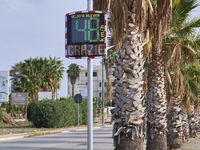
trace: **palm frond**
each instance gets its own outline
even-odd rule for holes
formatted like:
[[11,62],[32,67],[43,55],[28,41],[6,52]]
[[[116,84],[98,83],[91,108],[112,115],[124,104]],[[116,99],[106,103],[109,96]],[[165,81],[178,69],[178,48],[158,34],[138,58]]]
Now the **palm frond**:
[[167,69],[165,69],[166,84],[165,86],[166,96],[167,102],[170,107],[172,104],[172,83],[171,78]]
[[178,94],[182,97],[180,98],[183,98],[184,90],[184,79],[182,74],[179,68],[176,73],[175,77],[173,81],[173,90]]
[[172,69],[176,69],[178,67],[181,60],[181,48],[179,44],[177,43],[174,47],[172,53],[169,58],[167,63],[167,67],[171,67]]

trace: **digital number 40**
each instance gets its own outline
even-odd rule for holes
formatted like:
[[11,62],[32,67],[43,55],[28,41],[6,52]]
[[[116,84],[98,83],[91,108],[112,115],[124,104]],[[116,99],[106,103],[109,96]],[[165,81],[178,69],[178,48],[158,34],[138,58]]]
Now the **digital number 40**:
[[[84,39],[85,41],[89,40],[89,42],[98,42],[99,40],[99,19],[97,18],[91,18],[88,20],[84,20],[84,27],[83,29],[79,29],[78,26],[78,20],[76,20],[76,30],[79,31],[84,32]],[[96,20],[96,28],[91,28],[91,24],[92,20]],[[91,32],[96,32],[96,39],[91,39]]]

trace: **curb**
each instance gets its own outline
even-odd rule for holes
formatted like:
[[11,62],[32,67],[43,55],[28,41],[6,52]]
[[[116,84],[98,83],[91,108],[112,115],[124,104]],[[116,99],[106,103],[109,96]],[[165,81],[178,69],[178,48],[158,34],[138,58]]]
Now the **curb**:
[[13,136],[12,134],[12,137],[6,137],[8,135],[4,135],[6,136],[4,137],[0,137],[0,141],[4,141],[8,140],[17,139],[24,138],[25,136],[25,134],[21,135],[15,135]]

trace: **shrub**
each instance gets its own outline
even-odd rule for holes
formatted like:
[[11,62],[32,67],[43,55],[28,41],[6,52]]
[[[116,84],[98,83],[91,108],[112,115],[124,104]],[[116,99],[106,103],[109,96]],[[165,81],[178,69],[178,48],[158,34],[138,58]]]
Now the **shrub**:
[[[78,125],[78,104],[74,102],[75,101],[71,98],[62,98],[59,100],[55,100],[57,101],[51,100],[42,100],[38,102],[33,102],[29,103],[27,113],[28,120],[33,122],[36,127],[43,127],[48,128],[59,127],[74,126]],[[79,124],[82,125],[86,125],[87,123],[87,101],[83,100],[81,104],[79,104]],[[94,118],[95,116],[95,109],[93,112]]]

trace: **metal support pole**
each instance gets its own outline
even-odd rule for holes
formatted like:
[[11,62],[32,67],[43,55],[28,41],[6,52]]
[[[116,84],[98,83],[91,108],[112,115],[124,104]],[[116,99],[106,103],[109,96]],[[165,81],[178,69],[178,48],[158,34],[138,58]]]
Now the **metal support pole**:
[[102,126],[104,126],[104,57],[102,60]]
[[93,0],[87,0],[87,7],[88,11],[92,11],[93,9]]
[[89,150],[93,150],[93,63],[92,59],[88,59],[87,62],[88,60],[87,75],[88,86],[87,93],[87,99],[88,97],[87,102],[87,149]]
[[[89,150],[93,150],[93,63],[92,59],[88,59],[87,62],[88,60],[87,75],[88,75],[87,78],[88,84],[87,95],[88,99],[87,100],[87,149]],[[87,7],[88,11],[92,11],[93,9],[93,0],[87,0]]]
[[79,95],[78,97],[78,129],[79,127]]

